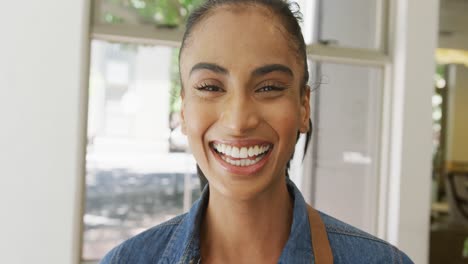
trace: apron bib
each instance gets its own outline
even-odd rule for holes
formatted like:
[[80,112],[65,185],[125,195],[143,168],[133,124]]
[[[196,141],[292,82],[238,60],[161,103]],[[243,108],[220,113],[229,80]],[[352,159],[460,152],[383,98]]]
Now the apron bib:
[[321,218],[318,212],[309,205],[307,207],[308,211],[308,215],[312,241],[312,246],[316,264],[333,264],[333,257],[325,226],[321,219]]

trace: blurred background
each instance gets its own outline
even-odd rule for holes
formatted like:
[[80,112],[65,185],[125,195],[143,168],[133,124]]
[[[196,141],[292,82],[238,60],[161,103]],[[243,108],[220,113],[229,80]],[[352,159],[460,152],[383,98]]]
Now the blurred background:
[[[180,82],[178,74],[178,53],[187,14],[204,0],[91,0],[71,1],[45,0],[41,1],[4,1],[0,10],[0,176],[0,248],[2,263],[95,263],[114,246],[146,229],[186,211],[199,196],[201,186],[185,136],[180,132]],[[321,210],[398,246],[417,263],[468,263],[468,15],[468,0],[301,0],[297,2],[303,14],[302,28],[307,44],[312,88],[316,88],[311,99],[314,132],[312,145],[302,163],[303,139],[299,140],[291,175],[308,201]]]

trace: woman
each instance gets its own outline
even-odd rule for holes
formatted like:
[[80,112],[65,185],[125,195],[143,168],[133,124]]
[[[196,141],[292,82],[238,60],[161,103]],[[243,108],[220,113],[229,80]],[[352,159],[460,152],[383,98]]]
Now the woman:
[[188,137],[191,149],[199,167],[199,171],[209,182],[202,195],[189,212],[151,229],[125,242],[113,250],[103,259],[103,263],[314,263],[412,263],[406,255],[387,243],[308,207],[298,189],[287,177],[287,167],[292,156],[299,133],[310,133],[308,73],[305,44],[298,21],[290,5],[281,0],[209,0],[189,16],[180,54],[180,73],[183,86],[182,129]]

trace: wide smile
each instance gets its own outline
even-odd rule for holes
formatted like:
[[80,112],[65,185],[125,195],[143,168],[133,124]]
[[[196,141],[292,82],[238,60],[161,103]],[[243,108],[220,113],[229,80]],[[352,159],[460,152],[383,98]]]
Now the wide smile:
[[273,148],[273,144],[266,142],[244,142],[233,144],[231,144],[215,141],[210,143],[210,148],[216,159],[223,168],[234,174],[249,175],[259,172],[265,165]]

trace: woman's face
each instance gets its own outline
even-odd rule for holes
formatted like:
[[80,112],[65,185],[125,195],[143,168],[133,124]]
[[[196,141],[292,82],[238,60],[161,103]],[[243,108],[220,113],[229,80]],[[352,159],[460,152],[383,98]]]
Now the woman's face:
[[197,162],[210,183],[210,189],[231,197],[245,200],[284,184],[285,168],[294,150],[297,132],[306,132],[308,128],[309,112],[309,89],[301,95],[301,85],[304,69],[298,54],[287,33],[277,19],[265,8],[252,6],[243,10],[224,7],[218,8],[194,28],[183,52],[181,60],[181,73],[183,85],[182,127],[189,140],[190,147]]

